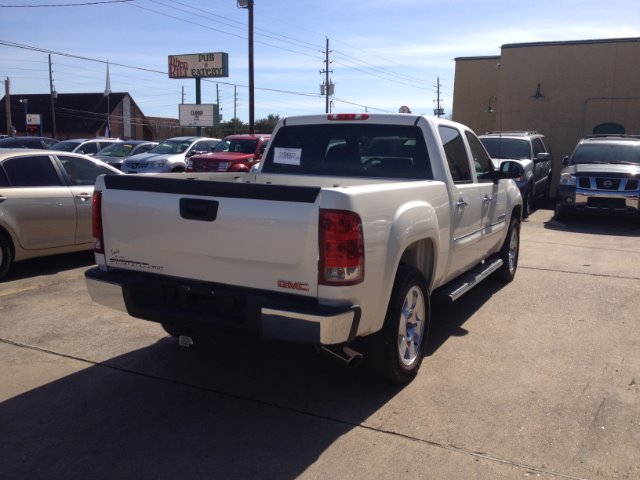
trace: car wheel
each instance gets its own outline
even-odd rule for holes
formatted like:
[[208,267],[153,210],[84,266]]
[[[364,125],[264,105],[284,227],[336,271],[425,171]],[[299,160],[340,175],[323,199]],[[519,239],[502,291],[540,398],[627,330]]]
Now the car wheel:
[[418,270],[400,265],[397,273],[384,323],[382,330],[365,339],[365,353],[364,360],[376,375],[392,382],[402,384],[407,383],[415,377],[422,362],[426,348],[430,319],[430,300],[426,281]]
[[533,185],[529,184],[527,188],[527,192],[525,198],[523,202],[523,211],[522,218],[525,219],[529,217],[533,210],[534,196]]
[[555,205],[554,214],[554,219],[557,221],[565,221],[569,215],[561,208],[560,204],[556,203]]
[[503,265],[497,270],[496,274],[499,279],[505,282],[510,282],[514,279],[516,272],[518,263],[520,236],[520,220],[514,217],[511,221],[505,240],[499,254],[499,258],[503,260]]
[[182,329],[177,325],[173,323],[163,322],[161,325],[163,329],[166,333],[172,337],[177,338],[185,331]]
[[12,250],[10,241],[7,235],[1,232],[0,233],[0,279],[2,279],[8,271],[12,263]]

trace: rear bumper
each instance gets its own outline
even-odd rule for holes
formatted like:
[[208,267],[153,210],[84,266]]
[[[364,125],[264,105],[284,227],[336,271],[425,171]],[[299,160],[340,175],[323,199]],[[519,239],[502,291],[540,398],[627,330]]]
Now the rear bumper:
[[95,267],[85,271],[86,286],[91,297],[96,303],[125,312],[134,317],[161,323],[167,323],[186,330],[201,327],[234,331],[249,332],[256,335],[279,340],[317,345],[333,345],[346,343],[356,338],[361,312],[359,305],[335,306],[321,305],[314,299],[201,282],[194,282],[182,279],[117,270],[103,271]]

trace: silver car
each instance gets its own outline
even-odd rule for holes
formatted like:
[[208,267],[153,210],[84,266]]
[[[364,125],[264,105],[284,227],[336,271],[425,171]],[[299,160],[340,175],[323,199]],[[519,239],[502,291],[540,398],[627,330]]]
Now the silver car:
[[220,139],[203,137],[174,137],[163,141],[147,153],[132,156],[123,163],[121,170],[125,173],[149,173],[172,172],[185,172],[187,165],[187,159],[195,154],[208,153],[220,142]]
[[57,143],[50,147],[52,150],[56,150],[83,154],[91,156],[95,155],[100,150],[114,143],[122,141],[120,139],[112,138],[94,138],[92,139],[74,139],[64,140]]
[[121,169],[122,165],[129,157],[150,151],[152,149],[159,144],[157,142],[138,140],[127,140],[129,141],[117,142],[106,147],[98,151],[93,157],[100,160],[116,168]]
[[92,249],[94,245],[92,230],[92,198],[96,177],[102,174],[113,175],[122,174],[119,170],[84,155],[50,150],[18,150],[0,149],[0,280],[14,262],[36,257]]

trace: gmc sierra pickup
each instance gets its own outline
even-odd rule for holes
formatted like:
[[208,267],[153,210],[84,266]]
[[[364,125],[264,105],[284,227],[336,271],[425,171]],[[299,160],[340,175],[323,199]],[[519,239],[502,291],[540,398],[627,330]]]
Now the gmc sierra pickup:
[[498,171],[475,134],[463,125],[439,118],[405,114],[333,114],[284,118],[277,125],[258,172],[100,176],[95,187],[93,210],[96,266],[85,273],[88,289],[95,302],[122,310],[135,317],[161,323],[165,330],[186,345],[204,329],[217,328],[283,340],[312,344],[349,362],[362,358],[380,376],[399,383],[411,381],[423,360],[430,319],[430,300],[433,294],[453,301],[492,273],[506,282],[513,280],[517,268],[522,199],[514,180],[524,172],[518,162],[504,161]]

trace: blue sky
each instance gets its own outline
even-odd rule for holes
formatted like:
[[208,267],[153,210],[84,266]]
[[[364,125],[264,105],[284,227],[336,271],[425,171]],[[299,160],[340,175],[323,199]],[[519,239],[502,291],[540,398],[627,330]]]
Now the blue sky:
[[[319,90],[323,79],[325,39],[329,37],[335,112],[379,111],[396,113],[401,105],[407,105],[416,113],[431,114],[435,106],[437,77],[441,83],[441,102],[448,116],[451,112],[456,57],[498,55],[502,44],[529,42],[640,37],[640,8],[636,0],[582,1],[569,0],[518,2],[511,1],[355,0],[254,0],[255,119],[276,113],[281,116],[324,112],[325,101]],[[248,122],[248,72],[247,11],[237,7],[236,0],[135,0],[131,1],[87,0],[0,0],[0,79],[10,78],[12,95],[49,92],[48,51],[52,51],[54,87],[59,93],[96,92],[105,89],[106,60],[110,62],[111,91],[130,93],[145,115],[177,118],[184,86],[185,103],[195,103],[195,80],[168,79],[167,55],[209,52],[228,52],[230,77],[202,81],[202,103],[216,103],[216,81],[224,121],[236,116]],[[36,7],[65,4],[74,6]]]

